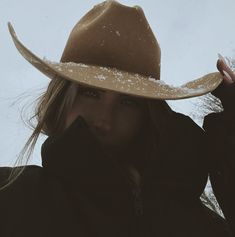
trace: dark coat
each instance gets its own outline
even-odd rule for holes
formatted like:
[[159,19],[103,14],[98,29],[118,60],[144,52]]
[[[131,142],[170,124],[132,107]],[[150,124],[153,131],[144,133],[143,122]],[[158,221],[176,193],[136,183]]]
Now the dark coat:
[[[27,166],[24,172],[11,186],[0,192],[0,236],[9,237],[39,237],[62,236],[97,237],[153,237],[157,236],[166,237],[209,237],[234,236],[235,211],[233,199],[234,195],[232,188],[233,176],[235,167],[227,166],[230,156],[221,157],[227,145],[226,141],[218,143],[219,145],[215,147],[214,139],[222,134],[225,141],[228,135],[217,130],[219,116],[208,116],[204,125],[208,130],[207,134],[188,117],[178,113],[173,113],[166,129],[166,136],[160,140],[160,144],[156,158],[148,162],[143,172],[141,194],[137,195],[140,190],[132,188],[117,163],[106,157],[87,129],[86,125],[80,117],[58,138],[48,137],[41,147],[42,167],[34,166]],[[220,204],[223,209],[226,219],[222,218],[204,206],[200,200],[200,196],[205,187],[209,173],[211,173],[213,186]],[[1,180],[5,179],[12,168],[2,167],[0,171]],[[220,124],[222,131],[225,124]]]

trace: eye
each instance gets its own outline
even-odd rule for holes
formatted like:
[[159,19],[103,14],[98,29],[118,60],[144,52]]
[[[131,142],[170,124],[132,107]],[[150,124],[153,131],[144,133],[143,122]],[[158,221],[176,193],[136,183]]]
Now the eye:
[[121,100],[122,104],[123,104],[127,106],[131,106],[136,107],[140,104],[135,100],[130,98],[124,98],[123,100],[122,98],[122,102]]
[[80,91],[81,94],[88,97],[93,98],[99,98],[99,93],[93,90],[88,89],[84,89]]

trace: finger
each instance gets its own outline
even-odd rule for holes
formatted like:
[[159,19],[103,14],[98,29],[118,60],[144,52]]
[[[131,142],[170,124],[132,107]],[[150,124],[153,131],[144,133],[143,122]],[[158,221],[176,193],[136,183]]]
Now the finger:
[[228,79],[230,79],[233,83],[235,80],[235,74],[232,69],[228,66],[224,58],[220,55],[220,57],[217,62],[217,67],[219,71],[220,71],[222,75],[226,75]]
[[234,81],[229,74],[225,71],[223,71],[224,73],[224,79],[228,81],[230,84],[233,83],[234,83]]
[[217,60],[217,66],[216,64],[217,68],[222,75],[224,75],[223,68],[223,61],[220,59]]
[[223,75],[223,84],[227,86],[232,84],[234,82],[232,80],[228,78],[229,77],[225,75],[224,77]]
[[219,71],[223,76],[223,84],[226,85],[226,86],[231,84],[232,82],[233,84],[233,80],[232,79],[226,70],[227,70],[226,65],[222,59],[221,58],[217,60],[217,68]]

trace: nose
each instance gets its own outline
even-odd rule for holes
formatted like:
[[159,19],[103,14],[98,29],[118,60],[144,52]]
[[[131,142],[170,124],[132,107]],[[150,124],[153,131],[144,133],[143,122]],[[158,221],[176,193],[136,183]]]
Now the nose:
[[111,127],[109,122],[108,124],[106,120],[101,120],[101,119],[95,123],[94,128],[96,134],[100,136],[105,136],[111,131]]
[[99,113],[97,117],[94,122],[94,127],[95,133],[97,133],[99,135],[104,136],[111,132],[112,128],[112,108],[107,106],[99,110]]

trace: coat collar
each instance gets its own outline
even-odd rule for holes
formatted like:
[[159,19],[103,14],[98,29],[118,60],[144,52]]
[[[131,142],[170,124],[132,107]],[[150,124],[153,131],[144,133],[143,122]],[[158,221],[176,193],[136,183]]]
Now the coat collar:
[[79,117],[60,137],[48,137],[43,144],[41,149],[42,161],[42,165],[45,172],[48,176],[53,176],[62,186],[68,193],[77,194],[82,195],[84,200],[95,205],[97,207],[112,213],[116,213],[116,216],[124,215],[131,215],[133,211],[132,198],[131,190],[124,174],[114,160],[107,159],[100,147],[91,135],[89,130]]
[[[60,137],[48,137],[43,144],[41,151],[43,168],[48,174],[52,174],[68,185],[73,187],[77,187],[84,192],[100,199],[113,200],[114,195],[121,200],[131,200],[132,196],[130,186],[126,174],[115,161],[107,158],[96,141],[91,134],[83,119],[80,116]],[[188,118],[186,116],[175,114],[171,122],[170,126],[166,129],[164,139],[161,139],[158,152],[156,155],[156,159],[149,161],[143,175],[144,192],[148,195],[159,192],[165,196],[171,195],[176,196],[183,196],[187,198],[199,198],[204,188],[207,178],[207,154],[205,151],[205,141],[203,131]]]

